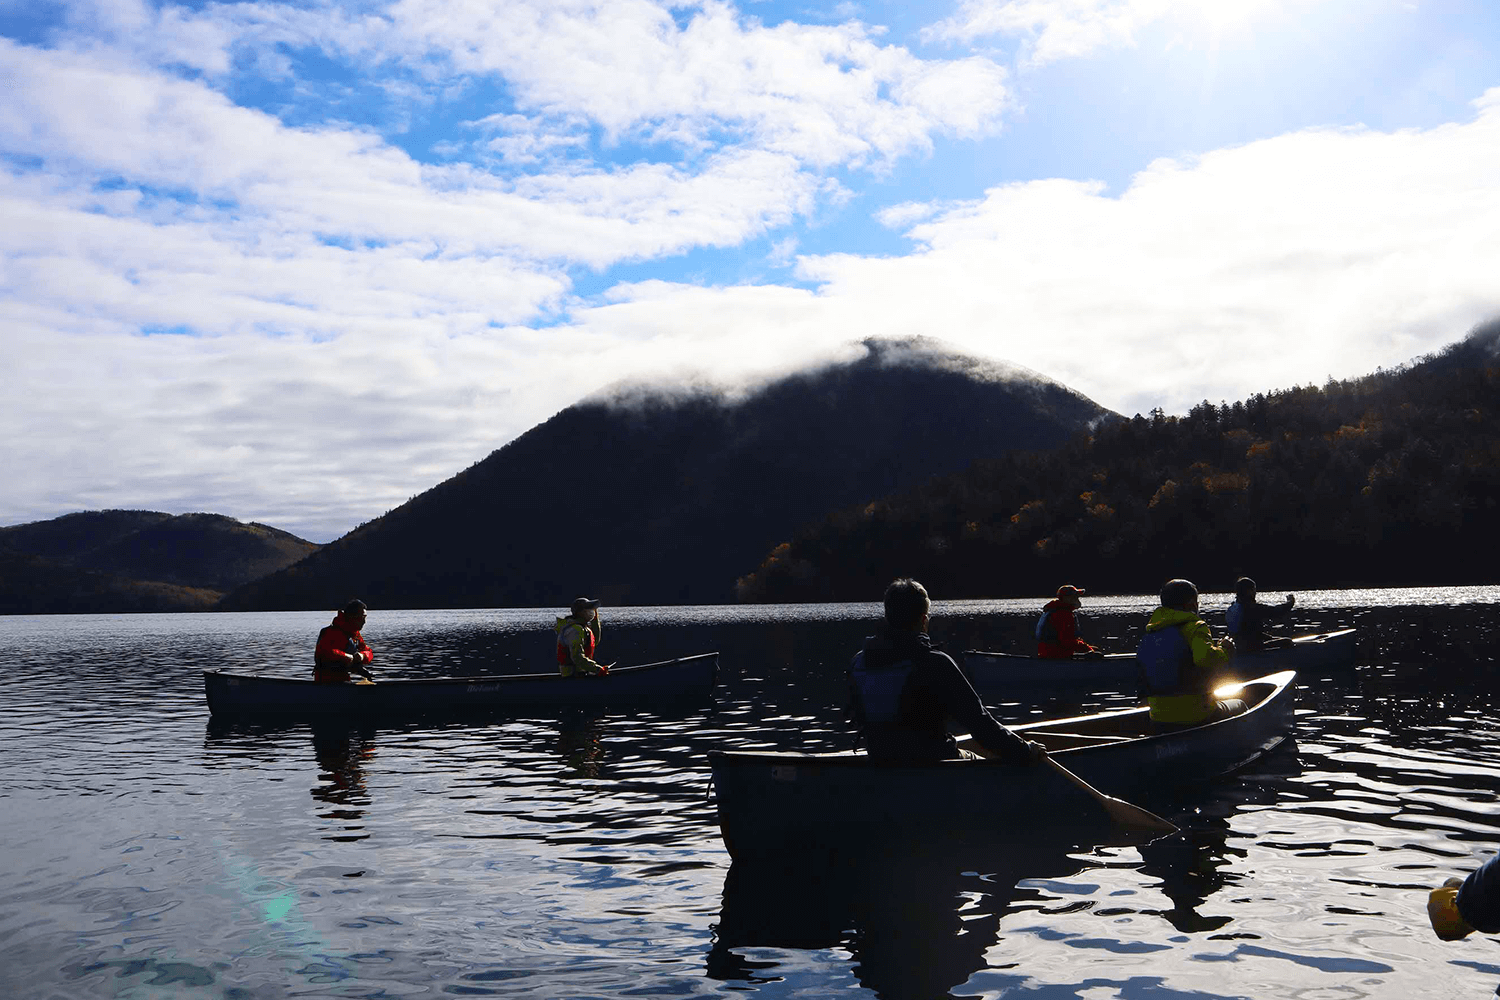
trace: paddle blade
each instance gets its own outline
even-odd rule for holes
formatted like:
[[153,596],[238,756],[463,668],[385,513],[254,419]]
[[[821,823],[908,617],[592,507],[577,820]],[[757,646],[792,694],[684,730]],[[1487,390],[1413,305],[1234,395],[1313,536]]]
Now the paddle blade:
[[1111,796],[1101,796],[1100,801],[1113,821],[1122,826],[1161,833],[1177,833],[1179,828],[1169,821],[1139,806]]

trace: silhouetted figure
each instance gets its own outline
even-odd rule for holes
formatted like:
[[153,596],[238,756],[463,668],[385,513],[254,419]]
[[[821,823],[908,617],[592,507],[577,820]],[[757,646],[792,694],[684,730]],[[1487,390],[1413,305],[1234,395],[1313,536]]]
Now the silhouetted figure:
[[1036,625],[1037,656],[1041,658],[1058,659],[1068,659],[1078,655],[1102,655],[1101,651],[1078,638],[1075,612],[1081,605],[1082,590],[1072,585],[1063,585],[1058,588],[1055,599],[1045,605]]
[[897,579],[885,591],[885,623],[881,634],[868,638],[850,668],[851,699],[856,722],[870,756],[884,762],[918,765],[973,755],[959,749],[946,724],[950,718],[968,730],[979,743],[981,755],[1018,762],[1040,761],[1046,754],[1039,744],[1028,742],[997,722],[987,711],[969,682],[949,655],[935,648],[928,635],[930,600],[923,585],[912,579]]
[[1235,584],[1236,599],[1225,612],[1227,632],[1233,638],[1237,653],[1252,653],[1287,645],[1291,640],[1270,635],[1265,628],[1268,623],[1286,617],[1295,605],[1295,597],[1289,593],[1281,605],[1267,605],[1256,602],[1256,582],[1248,577],[1240,577]]

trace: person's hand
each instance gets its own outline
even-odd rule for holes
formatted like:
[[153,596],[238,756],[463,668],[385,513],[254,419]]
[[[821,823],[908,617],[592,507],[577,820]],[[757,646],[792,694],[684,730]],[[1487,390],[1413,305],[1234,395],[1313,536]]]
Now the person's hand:
[[1226,652],[1232,654],[1235,650],[1235,644],[1233,638],[1226,636],[1222,641],[1222,646]]
[[1296,601],[1295,596],[1291,594],[1287,594],[1285,598],[1285,603],[1288,608],[1294,607]]
[[1041,744],[1035,741],[1026,741],[1026,749],[1028,756],[1028,762],[1032,764],[1040,764],[1047,760],[1049,755],[1045,747]]
[[1430,891],[1427,907],[1430,922],[1436,935],[1442,940],[1449,941],[1462,939],[1474,931],[1458,910],[1456,899],[1459,889],[1463,883],[1463,879],[1452,877],[1445,881],[1444,885]]
[[1105,654],[1102,650],[1096,649],[1091,649],[1082,655],[1085,660],[1104,660]]

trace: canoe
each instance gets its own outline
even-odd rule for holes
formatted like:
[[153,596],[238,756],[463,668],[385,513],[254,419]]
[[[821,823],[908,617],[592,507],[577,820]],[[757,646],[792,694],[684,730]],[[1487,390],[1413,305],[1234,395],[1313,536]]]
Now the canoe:
[[421,715],[499,713],[515,709],[541,707],[658,706],[709,698],[716,677],[718,653],[712,652],[652,663],[612,668],[607,677],[563,677],[556,673],[478,676],[421,680],[380,680],[375,683],[318,684],[310,679],[233,674],[216,671],[203,672],[209,711],[215,716],[252,717],[412,717]]
[[[732,858],[834,845],[867,831],[1029,828],[1047,822],[1101,821],[1102,813],[1093,800],[1049,769],[984,760],[955,760],[920,766],[879,765],[863,752],[819,753],[711,751],[709,755],[721,833]],[[1064,765],[1105,793],[1127,799],[1157,796],[1236,771],[1282,744],[1292,730],[1295,672],[1289,670],[1219,689],[1220,696],[1245,699],[1246,713],[1185,730],[1155,733],[1145,707],[1012,726],[1020,735],[1043,744]]]
[[[1103,659],[1046,659],[1011,653],[969,650],[963,654],[964,671],[982,697],[996,699],[1038,688],[1061,688],[1127,691],[1136,689],[1138,678],[1134,653],[1107,654]],[[1352,666],[1356,656],[1356,629],[1346,628],[1333,631],[1308,634],[1293,638],[1288,647],[1249,654],[1237,654],[1229,666],[1239,677],[1256,676],[1283,669],[1302,671]]]

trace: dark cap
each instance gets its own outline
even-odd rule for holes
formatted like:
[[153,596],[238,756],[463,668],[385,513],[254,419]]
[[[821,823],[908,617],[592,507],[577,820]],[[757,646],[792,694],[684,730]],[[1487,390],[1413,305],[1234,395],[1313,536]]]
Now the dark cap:
[[571,608],[571,613],[576,615],[580,612],[597,608],[601,605],[601,601],[578,596],[572,603]]
[[1087,592],[1070,584],[1066,584],[1057,588],[1056,597],[1061,598],[1067,596],[1080,596]]

